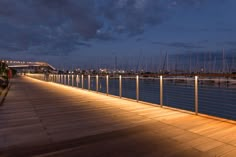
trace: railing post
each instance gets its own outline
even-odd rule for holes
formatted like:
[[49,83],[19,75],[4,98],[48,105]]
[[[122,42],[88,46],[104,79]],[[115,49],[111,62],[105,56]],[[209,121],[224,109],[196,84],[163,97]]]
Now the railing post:
[[60,74],[61,78],[60,77],[61,83],[62,85],[63,83],[63,76],[64,75]]
[[160,106],[163,107],[163,76],[160,76]]
[[65,86],[66,82],[66,76],[67,75],[63,74],[63,83]]
[[66,85],[66,76],[67,75],[63,74],[63,84]]
[[139,99],[139,76],[137,74],[136,79],[136,100],[138,103]]
[[78,81],[79,77],[80,76],[76,75],[76,87],[78,87]]
[[81,79],[81,86],[83,90],[84,87],[84,76],[82,74]]
[[72,79],[71,78],[72,82],[72,86],[71,84],[72,88],[74,85],[74,74],[71,75]]
[[68,73],[68,77],[67,80],[68,78],[67,82],[68,86],[69,86],[70,77],[69,79],[70,75]]
[[122,96],[122,76],[120,74],[119,79],[119,95],[121,99]]
[[198,115],[198,76],[195,76],[195,114]]
[[96,90],[98,93],[98,75],[96,75]]
[[90,75],[88,75],[88,90],[90,90]]
[[106,75],[106,93],[108,96],[109,92],[109,77],[110,76]]

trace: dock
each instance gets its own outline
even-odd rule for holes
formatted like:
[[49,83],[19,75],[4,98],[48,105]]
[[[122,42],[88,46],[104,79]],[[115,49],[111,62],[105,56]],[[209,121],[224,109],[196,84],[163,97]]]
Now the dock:
[[130,100],[90,91],[49,82],[42,81],[27,77],[19,77],[11,80],[11,86],[3,104],[0,108],[0,156],[19,156],[62,157],[66,156],[99,157],[133,157],[143,156],[152,157],[162,156],[169,157],[209,157],[213,156],[232,157],[236,156],[236,124],[232,122],[197,115],[168,108],[145,104]]

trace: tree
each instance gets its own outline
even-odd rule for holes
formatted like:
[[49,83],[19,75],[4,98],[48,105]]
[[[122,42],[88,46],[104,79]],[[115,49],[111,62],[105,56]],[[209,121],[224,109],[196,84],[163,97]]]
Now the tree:
[[0,76],[4,77],[4,78],[8,79],[8,74],[7,76],[8,72],[8,67],[6,63],[2,61],[0,61]]

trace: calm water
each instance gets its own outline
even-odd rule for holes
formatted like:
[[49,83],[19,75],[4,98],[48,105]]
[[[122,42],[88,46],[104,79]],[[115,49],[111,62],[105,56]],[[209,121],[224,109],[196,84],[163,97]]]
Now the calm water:
[[[209,115],[221,117],[229,119],[236,120],[236,88],[233,84],[226,86],[226,84],[219,84],[200,80],[198,93],[199,99],[198,98],[199,106],[199,113],[203,113]],[[163,105],[182,109],[192,111],[194,111],[194,80],[192,79],[185,80],[177,79],[163,79]],[[156,104],[160,104],[160,80],[155,78],[156,79],[147,79],[141,78],[139,82],[139,100],[148,102]],[[122,78],[122,96],[127,98],[136,99],[136,82],[135,78]],[[109,78],[109,94],[119,96],[119,78]],[[82,81],[81,77],[74,78],[70,77],[65,77],[64,84],[72,85],[81,88],[82,86]],[[99,77],[98,90],[99,92],[106,93],[106,77]],[[90,81],[90,90],[96,91],[96,78],[91,76]],[[88,89],[88,78],[84,76],[84,89]],[[58,82],[60,81],[58,78]]]

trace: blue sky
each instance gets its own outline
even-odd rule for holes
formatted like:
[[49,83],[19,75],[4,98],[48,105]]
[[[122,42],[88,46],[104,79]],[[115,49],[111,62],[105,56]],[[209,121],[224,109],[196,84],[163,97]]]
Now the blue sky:
[[236,12],[235,8],[236,4],[236,0],[0,0],[0,58],[9,58],[23,60],[35,60],[46,61],[58,67],[68,67],[88,65],[102,64],[106,65],[113,64],[116,55],[120,63],[124,64],[127,62],[136,62],[140,57],[153,58],[159,60],[167,51],[169,55],[180,54],[195,54],[221,52],[224,47],[225,52],[235,56],[236,46],[236,22],[235,18]]

